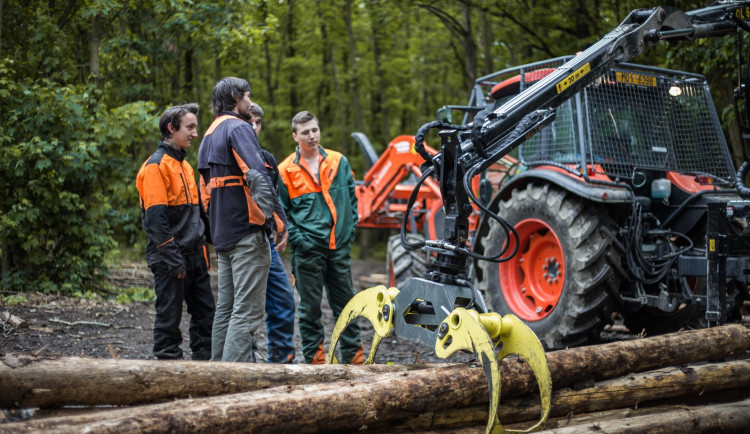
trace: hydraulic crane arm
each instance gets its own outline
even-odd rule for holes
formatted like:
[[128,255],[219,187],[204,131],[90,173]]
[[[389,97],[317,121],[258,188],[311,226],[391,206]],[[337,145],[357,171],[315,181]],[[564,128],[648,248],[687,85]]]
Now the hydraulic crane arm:
[[[750,2],[738,2],[725,2],[702,9],[686,12],[671,8],[640,9],[632,11],[621,24],[596,43],[533,85],[492,112],[474,119],[482,124],[474,127],[471,139],[462,143],[462,165],[467,168],[477,166],[478,171],[484,170],[492,163],[510,152],[533,134],[526,136],[523,140],[508,135],[528,116],[540,118],[535,123],[549,120],[550,112],[617,64],[628,60],[644,52],[661,40],[689,40],[727,35],[741,29],[749,30],[746,21],[750,19]],[[539,130],[532,125],[522,130],[534,132]]]

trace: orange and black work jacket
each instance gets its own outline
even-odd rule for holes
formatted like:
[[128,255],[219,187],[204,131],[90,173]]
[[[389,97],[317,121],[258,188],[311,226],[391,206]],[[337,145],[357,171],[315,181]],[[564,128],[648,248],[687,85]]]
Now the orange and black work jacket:
[[261,230],[265,230],[270,233],[275,222],[278,233],[282,234],[287,228],[286,216],[273,187],[252,125],[231,112],[221,112],[207,131],[201,143],[198,155],[198,167],[201,177],[202,198],[209,215],[212,240],[216,251],[230,250],[236,243],[249,234]]
[[299,149],[283,161],[279,166],[281,181],[278,186],[279,196],[289,221],[289,243],[294,249],[302,251],[315,247],[333,250],[350,247],[354,238],[354,230],[358,220],[357,199],[355,193],[354,176],[347,159],[341,153],[319,147],[319,168],[320,184],[313,176],[306,162],[300,158]]
[[139,193],[143,226],[147,234],[146,257],[149,267],[161,261],[165,262],[174,277],[185,270],[183,255],[193,254],[202,250],[205,256],[205,226],[202,216],[202,206],[200,202],[193,169],[185,159],[186,154],[185,150],[179,150],[161,142],[156,152],[141,166],[136,179],[136,186]]

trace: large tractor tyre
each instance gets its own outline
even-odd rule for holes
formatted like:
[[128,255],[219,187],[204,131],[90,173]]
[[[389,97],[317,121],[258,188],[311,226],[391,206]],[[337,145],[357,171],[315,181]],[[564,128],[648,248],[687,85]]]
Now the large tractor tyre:
[[[500,264],[486,261],[478,261],[482,271],[479,286],[487,295],[492,309],[501,314],[512,313],[524,321],[536,334],[548,350],[580,345],[592,338],[598,338],[603,326],[611,322],[612,303],[610,295],[616,291],[622,277],[610,264],[619,264],[619,256],[613,244],[614,222],[592,203],[551,185],[528,184],[523,190],[512,190],[511,198],[499,204],[499,215],[517,230],[520,240],[519,252],[511,259]],[[497,255],[505,242],[506,234],[501,225],[491,220],[489,231],[481,242],[486,256]]]
[[[421,277],[427,269],[429,263],[429,259],[425,251],[421,250],[407,251],[401,244],[400,234],[389,237],[387,247],[387,263],[386,263],[389,285],[401,289],[411,277]],[[424,241],[424,236],[417,234],[410,233],[405,236],[410,243],[415,243],[420,241]]]

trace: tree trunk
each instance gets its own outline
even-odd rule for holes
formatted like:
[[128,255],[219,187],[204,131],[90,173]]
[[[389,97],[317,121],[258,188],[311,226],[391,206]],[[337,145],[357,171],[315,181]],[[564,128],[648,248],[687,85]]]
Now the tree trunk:
[[473,377],[484,379],[483,369],[463,366],[421,370],[384,374],[363,379],[299,386],[281,386],[265,390],[186,400],[74,416],[43,419],[4,425],[8,429],[17,432],[35,432],[46,430],[58,432],[83,432],[110,433],[127,431],[134,432],[188,432],[239,433],[289,432],[302,433],[338,430],[352,431],[371,423],[453,406],[464,406],[472,404],[473,391],[456,385],[468,384]]
[[2,243],[0,246],[2,253],[0,256],[2,257],[2,274],[0,277],[2,280],[2,287],[5,291],[6,287],[6,278],[8,280],[11,269],[11,254],[10,245],[7,243]]
[[[192,45],[185,50],[184,61],[184,72],[183,89],[183,93],[187,98],[192,94],[191,90],[194,82],[193,57],[193,50]],[[188,38],[188,43],[190,40]]]
[[[566,388],[553,391],[550,417],[561,417],[628,407],[637,407],[644,403],[662,400],[670,400],[681,403],[685,400],[690,400],[712,391],[743,388],[747,391],[750,381],[750,361],[742,360],[710,365],[697,365],[681,368],[674,367],[621,377],[599,383],[592,387],[580,390]],[[488,413],[486,404],[464,408],[457,408],[446,411],[426,413],[410,419],[401,425],[391,425],[387,427],[392,430],[443,429],[455,427],[480,426],[486,424]],[[500,420],[505,425],[509,423],[534,422],[540,418],[540,408],[538,398],[528,397],[500,401]],[[378,425],[370,427],[378,430]]]
[[[585,424],[590,422],[594,422],[614,420],[620,420],[632,417],[661,413],[674,410],[675,404],[662,404],[664,405],[646,406],[640,406],[636,408],[630,407],[589,413],[577,414],[571,414],[555,418],[549,418],[545,427],[546,430],[550,430],[569,426]],[[512,429],[522,428],[523,424],[508,424],[507,428]]]
[[296,385],[338,381],[382,374],[434,367],[436,365],[370,365],[366,366],[336,365],[315,366],[299,364],[286,365],[177,361],[91,359],[74,357],[52,360],[42,360],[11,356],[0,357],[0,383],[4,392],[0,396],[0,408],[51,407],[69,405],[131,405],[191,397],[197,397],[250,391],[281,385]]
[[2,12],[3,6],[3,0],[0,0],[0,59],[2,56],[2,30],[3,16]]
[[93,83],[99,83],[100,77],[100,64],[99,60],[100,36],[100,24],[97,15],[91,17],[91,30],[89,42],[90,62],[89,81]]
[[[316,95],[316,104],[318,112],[316,115],[319,119],[325,119],[332,120],[336,124],[343,124],[342,109],[342,103],[335,61],[334,50],[332,44],[332,39],[329,35],[329,31],[330,21],[325,19],[320,21],[320,37],[319,37],[321,48],[321,74],[322,78],[319,83]],[[319,16],[326,16],[325,4],[318,2],[316,14]]]
[[[84,428],[93,432],[117,432],[124,429],[150,432],[185,431],[238,432],[310,432],[330,430],[353,430],[366,425],[401,419],[415,415],[488,402],[488,391],[483,368],[459,366],[385,374],[361,379],[306,386],[282,386],[268,390],[160,404],[69,418],[55,418],[16,424],[13,428],[26,431],[53,429],[61,431],[80,431]],[[719,359],[743,353],[750,342],[750,334],[743,326],[732,325],[650,338],[554,352],[547,354],[555,388],[587,378],[599,379],[616,377],[629,373],[698,361]],[[507,359],[501,363],[503,399],[536,389],[531,372],[525,362]]]
[[[262,45],[265,64],[263,69],[261,69],[268,96],[269,108],[275,106],[275,99],[274,95],[275,87],[274,82],[272,78],[273,72],[269,43],[269,37],[264,33]],[[261,13],[263,23],[266,23],[269,15],[267,2],[261,2],[259,6]]]
[[484,70],[482,75],[487,75],[494,72],[492,48],[492,34],[489,27],[488,14],[486,10],[482,9],[480,13],[482,36],[482,42],[484,57]]
[[[296,40],[295,36],[294,13],[294,0],[287,0],[287,11],[283,34],[284,46],[284,51],[283,55],[285,59],[293,59],[296,55],[294,44]],[[290,120],[297,112],[299,108],[299,99],[297,91],[297,80],[298,68],[294,67],[288,71],[289,82],[285,84],[289,90],[289,101],[291,112]]]
[[471,19],[471,11],[468,5],[462,3],[461,6],[464,20],[463,29],[464,27],[464,32],[462,36],[462,42],[465,58],[466,80],[466,88],[471,89],[474,85],[476,77],[477,61],[477,47],[474,38],[474,34]]
[[[133,430],[142,432],[195,431],[228,432],[292,432],[299,433],[338,430],[353,431],[361,427],[410,417],[409,427],[419,428],[414,413],[435,412],[440,415],[445,410],[470,404],[475,393],[467,388],[475,374],[483,375],[481,368],[441,368],[382,374],[368,378],[300,386],[282,386],[259,391],[151,405],[112,411],[37,420],[10,426],[18,432],[32,432],[37,430],[109,432],[117,432]],[[641,402],[670,397],[701,394],[705,391],[747,386],[750,382],[750,363],[745,360],[721,364],[654,372],[617,379],[585,390],[562,389],[553,395],[552,414],[558,416],[574,412],[584,412],[637,405]],[[500,401],[501,421],[531,420],[538,417],[539,409],[533,399]],[[485,420],[488,412],[475,407],[467,409],[472,415],[462,418],[452,417],[464,426],[474,419]],[[432,421],[435,415],[427,415],[423,420]],[[439,381],[440,377],[451,381]]]
[[[195,90],[195,96],[193,101],[200,102],[202,100],[201,74],[200,65],[197,56],[193,55],[191,65],[194,71],[193,78],[193,86]],[[209,103],[207,107],[199,111],[199,126],[201,119],[206,119],[205,115],[210,119],[214,119],[211,115],[212,111],[211,103]],[[191,48],[191,51],[195,54],[192,38],[188,38],[188,42]]]
[[673,411],[633,417],[623,420],[598,421],[582,425],[572,426],[545,431],[547,433],[565,434],[569,433],[574,434],[589,432],[603,432],[611,434],[620,433],[634,434],[643,433],[679,433],[683,434],[715,432],[736,433],[746,432],[750,423],[750,399],[739,402],[704,406],[688,407],[682,407]]
[[375,3],[368,8],[371,29],[370,42],[372,49],[372,54],[376,85],[371,94],[371,115],[373,122],[373,127],[376,131],[373,142],[381,142],[383,145],[375,145],[377,151],[390,141],[390,135],[388,125],[389,114],[385,107],[387,98],[386,93],[386,86],[383,69],[382,60],[382,51],[381,44],[388,39],[384,34],[384,29],[387,24],[387,19],[383,18],[384,13],[379,4]]
[[[365,127],[363,121],[362,109],[360,99],[358,76],[357,57],[354,32],[352,26],[352,13],[351,6],[352,0],[345,0],[343,17],[346,28],[348,40],[348,56],[350,68],[349,73],[349,81],[351,93],[355,127],[357,131],[364,131]],[[349,145],[350,141],[346,134],[342,134],[341,147],[343,154],[349,155]]]
[[214,61],[214,70],[215,80],[213,81],[217,82],[222,79],[222,70],[221,59],[217,56]]

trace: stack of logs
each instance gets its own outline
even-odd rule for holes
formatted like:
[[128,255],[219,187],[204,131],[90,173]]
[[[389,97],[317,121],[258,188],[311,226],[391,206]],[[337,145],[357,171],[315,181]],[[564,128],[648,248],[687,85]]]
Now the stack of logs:
[[[175,361],[117,360],[70,358],[44,360],[6,354],[0,362],[0,408],[59,408],[55,412],[37,410],[34,418],[25,421],[0,424],[0,432],[229,432],[374,432],[419,431],[484,432],[487,415],[488,391],[483,368],[470,364],[387,365],[354,366],[340,365],[312,366]],[[747,432],[750,422],[750,331],[740,324],[551,352],[547,354],[553,382],[552,408],[547,427],[555,432]],[[526,364],[516,358],[501,361],[502,389],[499,415],[506,428],[530,427],[539,416],[539,398],[533,374]]]

